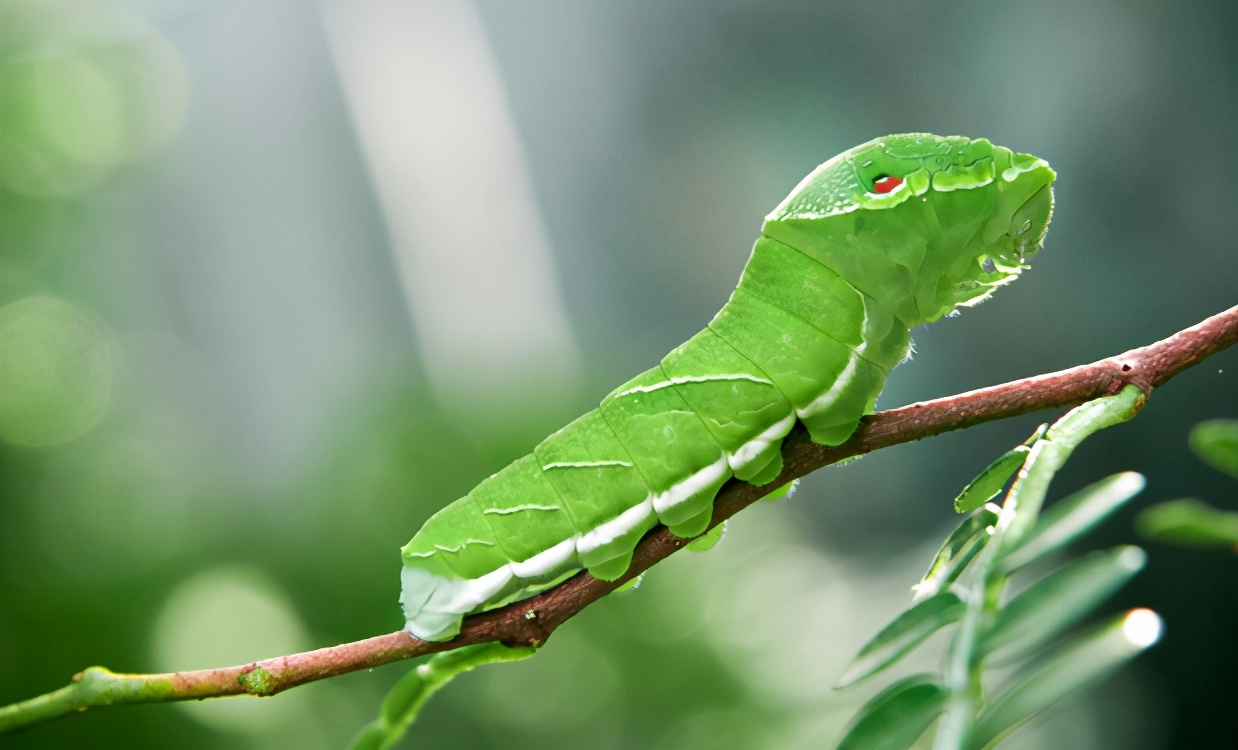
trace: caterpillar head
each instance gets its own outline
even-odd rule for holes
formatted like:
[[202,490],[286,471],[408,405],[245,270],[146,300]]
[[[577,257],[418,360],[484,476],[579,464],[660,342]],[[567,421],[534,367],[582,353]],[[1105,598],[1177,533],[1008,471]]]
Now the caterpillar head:
[[817,168],[766,218],[765,233],[816,258],[860,290],[888,305],[909,327],[933,320],[958,307],[977,304],[996,288],[1015,279],[1041,247],[1052,212],[1054,172],[1044,160],[991,144],[988,140],[909,133],[877,139],[848,150]]

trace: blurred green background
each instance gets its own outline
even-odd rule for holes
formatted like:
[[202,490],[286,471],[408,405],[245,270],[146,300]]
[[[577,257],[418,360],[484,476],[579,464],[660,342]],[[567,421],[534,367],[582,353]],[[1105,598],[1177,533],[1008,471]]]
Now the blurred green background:
[[[977,136],[1049,159],[1059,175],[1054,226],[1032,272],[979,309],[916,332],[916,360],[895,372],[880,405],[894,406],[1082,363],[1160,338],[1238,302],[1238,45],[1238,6],[1231,2],[900,3],[656,1],[297,2],[0,0],[0,704],[59,687],[86,665],[147,672],[223,666],[399,629],[397,550],[426,518],[698,330],[728,297],[763,216],[819,161],[878,134],[919,130]],[[447,748],[828,748],[871,689],[829,690],[853,652],[898,609],[953,519],[949,500],[978,470],[1052,414],[1038,414],[894,449],[812,476],[792,499],[744,512],[716,551],[668,560],[634,593],[598,603],[559,631],[536,659],[472,672],[436,698],[403,746]],[[1164,642],[1098,690],[1010,738],[1012,748],[1231,748],[1238,746],[1238,556],[1149,545],[1149,567],[1110,607],[1149,605],[1167,619]],[[402,665],[307,686],[273,698],[96,710],[4,738],[4,747],[339,748],[372,714]],[[1089,541],[1096,546],[1132,541],[1135,509],[1187,493],[1233,508],[1234,485],[1190,456],[1185,434],[1201,418],[1238,415],[1238,352],[1230,351],[1173,380],[1134,422],[1100,435],[1059,475],[1057,496],[1123,468],[1148,474],[1146,493]]]

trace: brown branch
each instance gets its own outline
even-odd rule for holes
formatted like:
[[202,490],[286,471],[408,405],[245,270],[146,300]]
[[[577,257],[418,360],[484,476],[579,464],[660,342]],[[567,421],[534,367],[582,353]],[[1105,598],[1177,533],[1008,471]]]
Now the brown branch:
[[[0,732],[41,721],[73,711],[101,705],[188,700],[239,694],[270,695],[312,681],[476,643],[499,641],[509,645],[542,645],[556,628],[588,606],[683,547],[687,543],[659,525],[638,544],[629,572],[618,581],[603,582],[583,572],[539,596],[466,618],[459,637],[444,643],[423,642],[401,631],[356,642],[227,668],[155,675],[120,675],[95,667],[77,675],[70,687],[0,709]],[[784,441],[785,470],[777,481],[760,488],[735,480],[726,483],[716,499],[711,528],[780,486],[830,464],[879,449],[986,422],[1050,408],[1071,406],[1119,391],[1130,383],[1149,393],[1183,370],[1238,342],[1238,305],[1156,343],[1083,366],[877,413],[865,418],[852,438],[838,447],[826,448],[812,443],[800,425]]]

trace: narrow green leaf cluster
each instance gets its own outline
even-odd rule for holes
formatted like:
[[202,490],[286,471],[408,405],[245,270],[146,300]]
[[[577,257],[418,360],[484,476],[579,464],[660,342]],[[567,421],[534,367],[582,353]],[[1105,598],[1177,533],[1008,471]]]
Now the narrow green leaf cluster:
[[1215,419],[1199,423],[1191,432],[1189,442],[1191,448],[1201,460],[1220,471],[1238,479],[1238,419]]
[[[913,744],[936,721],[933,750],[979,750],[992,747],[1017,727],[1059,700],[1104,678],[1159,639],[1160,618],[1147,609],[1136,609],[1078,634],[1067,634],[1145,565],[1145,552],[1128,545],[1095,552],[1055,568],[1012,597],[1004,596],[1010,578],[1047,559],[1097,526],[1144,487],[1144,477],[1133,473],[1116,474],[1075,493],[1039,514],[1051,479],[1081,441],[1100,429],[1130,419],[1142,404],[1143,395],[1132,386],[1119,394],[1084,404],[989,465],[956,499],[956,508],[971,513],[948,537],[917,587],[914,603],[864,645],[838,682],[838,688],[852,685],[884,671],[940,629],[954,625],[940,674],[918,674],[896,681],[862,707],[839,744],[840,750],[903,750]],[[1022,665],[990,695],[984,668],[1010,664]],[[989,503],[1017,475],[1000,508]]]
[[901,750],[910,746],[938,716],[945,707],[950,695],[949,689],[935,680],[931,675],[920,674],[903,678],[890,686],[871,700],[838,747],[841,750]]
[[[1196,499],[1184,498],[1159,504],[1145,510],[1137,519],[1137,526],[1145,537],[1159,541],[1194,547],[1229,547],[1238,553],[1238,511],[1221,510]],[[1190,432],[1189,443],[1192,450],[1204,463],[1238,480],[1238,419],[1215,419],[1200,423]]]
[[1042,424],[1025,442],[1004,454],[987,467],[973,480],[962,491],[955,499],[955,511],[961,513],[967,513],[977,509],[1000,494],[1010,479],[1024,464],[1033,444],[1045,435],[1048,425]]

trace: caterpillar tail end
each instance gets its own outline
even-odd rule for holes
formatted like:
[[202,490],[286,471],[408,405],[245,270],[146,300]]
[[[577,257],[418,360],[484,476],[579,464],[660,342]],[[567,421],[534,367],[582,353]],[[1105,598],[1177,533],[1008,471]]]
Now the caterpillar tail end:
[[508,585],[511,579],[511,571],[506,567],[500,568],[492,573],[475,579],[463,579],[456,577],[443,577],[420,566],[410,565],[406,562],[401,572],[401,591],[400,600],[406,619],[406,629],[414,636],[425,641],[446,641],[459,633],[463,617],[472,612],[497,595]]

